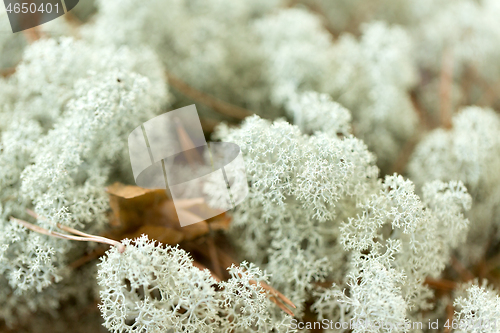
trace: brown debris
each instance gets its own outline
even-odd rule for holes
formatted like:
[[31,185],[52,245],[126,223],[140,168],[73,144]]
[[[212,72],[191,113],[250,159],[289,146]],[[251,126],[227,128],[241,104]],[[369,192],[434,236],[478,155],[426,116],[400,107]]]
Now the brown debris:
[[134,238],[144,234],[165,244],[176,245],[183,241],[189,241],[209,233],[209,223],[212,230],[228,229],[231,219],[227,214],[223,213],[208,220],[181,227],[178,216],[179,213],[186,218],[199,218],[190,209],[204,204],[201,199],[184,200],[177,204],[177,212],[172,200],[167,195],[166,190],[152,190],[130,185],[116,183],[106,188],[110,196],[110,205],[112,212],[110,219],[111,230],[106,235],[113,239]]
[[430,287],[437,290],[447,291],[451,291],[456,289],[458,284],[455,282],[450,280],[440,279],[436,279],[428,277],[429,278],[426,278],[424,283]]
[[449,49],[446,49],[443,54],[442,63],[442,67],[440,77],[440,85],[439,89],[440,99],[440,118],[442,128],[450,129],[452,126],[452,96],[451,96],[453,84],[453,55]]
[[169,85],[171,86],[184,95],[196,101],[209,107],[215,111],[227,116],[241,120],[253,114],[254,113],[243,108],[226,102],[218,99],[204,92],[198,90],[192,87],[172,74],[170,73],[166,73]]

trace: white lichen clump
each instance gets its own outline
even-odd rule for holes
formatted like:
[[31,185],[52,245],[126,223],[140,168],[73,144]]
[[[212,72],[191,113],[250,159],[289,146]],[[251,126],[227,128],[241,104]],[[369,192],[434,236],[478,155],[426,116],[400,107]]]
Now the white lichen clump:
[[468,246],[460,252],[466,261],[477,261],[484,253],[484,242],[488,242],[491,234],[500,223],[497,206],[500,202],[500,175],[498,171],[500,167],[500,118],[493,110],[476,107],[467,107],[459,112],[453,119],[452,130],[437,129],[428,134],[417,146],[408,166],[410,177],[420,184],[426,181],[435,179],[448,180],[460,180],[466,185],[474,200],[474,204],[468,215],[474,224],[469,235]]
[[218,283],[211,275],[208,269],[202,270],[194,266],[191,258],[185,251],[175,247],[162,247],[144,236],[133,241],[124,240],[125,252],[121,254],[116,247],[111,250],[99,265],[97,280],[102,289],[100,293],[102,302],[99,306],[105,320],[104,325],[113,332],[229,332],[269,332],[274,328],[284,330],[286,325],[271,321],[272,304],[267,296],[267,292],[259,283],[267,281],[267,275],[253,265],[244,263],[239,267],[230,267],[231,279]]
[[476,284],[470,284],[465,291],[465,295],[457,297],[454,302],[454,305],[457,309],[455,316],[456,324],[452,321],[453,328],[457,328],[456,332],[474,332],[491,333],[498,332],[498,328],[500,315],[500,298],[495,290],[486,286],[480,286]]
[[[307,293],[312,287],[312,281],[323,279],[331,268],[342,267],[343,255],[338,243],[334,241],[338,236],[338,221],[351,212],[357,198],[368,194],[376,184],[377,169],[374,165],[374,159],[361,141],[351,136],[342,139],[319,132],[312,136],[303,135],[297,127],[280,120],[271,123],[255,116],[245,121],[241,129],[235,130],[220,128],[218,135],[223,141],[234,142],[240,146],[245,157],[247,175],[251,184],[250,191],[246,200],[237,207],[234,220],[235,235],[240,235],[238,243],[244,247],[249,257],[260,262],[266,260],[269,271],[279,271],[283,273],[272,277],[273,284],[283,289],[292,300],[300,304],[305,301]],[[333,260],[332,267],[328,265],[328,255],[338,260]],[[332,108],[332,118],[335,112],[344,110]]]
[[[355,323],[355,327],[325,328],[325,332],[428,332],[427,321],[454,317],[456,332],[497,332],[496,321],[500,316],[500,300],[495,285],[500,237],[500,83],[500,33],[498,0],[300,0],[296,1],[266,0],[96,0],[78,11],[23,33],[11,34],[6,10],[0,4],[0,321],[15,326],[36,312],[55,312],[67,299],[84,309],[98,293],[103,324],[110,332],[293,332],[292,320]],[[203,237],[175,246],[166,245],[144,236],[120,235],[97,265],[91,260],[77,270],[73,264],[97,253],[94,246],[39,234],[14,222],[16,217],[50,231],[72,228],[97,235],[109,228],[109,199],[105,189],[112,181],[134,184],[126,140],[132,129],[162,113],[191,104],[196,101],[204,129],[214,139],[239,145],[245,164],[237,166],[237,173],[246,175],[246,180],[228,172],[226,179],[248,196],[229,213],[231,224],[224,236],[234,250],[224,263],[240,259],[242,263],[227,268],[226,279],[204,268],[183,249],[203,242]],[[226,207],[227,189],[208,182],[203,189],[213,207]],[[279,303],[277,290],[289,298],[298,308]],[[478,284],[472,277],[488,277],[489,283]],[[413,322],[424,322],[424,329],[414,329]],[[211,252],[212,265],[216,268],[218,257]],[[205,239],[220,231],[210,230]]]
[[[37,222],[41,226],[52,229],[55,223],[82,228],[95,232],[102,228],[108,204],[104,187],[111,175],[123,168],[123,161],[127,161],[126,137],[136,125],[135,119],[148,119],[166,103],[166,89],[163,81],[157,81],[156,73],[161,67],[151,52],[135,55],[130,49],[96,48],[88,44],[70,39],[53,40],[49,39],[32,44],[25,52],[23,59],[13,76],[4,83],[11,87],[1,107],[0,197],[2,201],[0,208],[1,287],[14,290],[15,294],[41,292],[51,284],[61,279],[61,271],[67,263],[69,254],[74,247],[71,243],[29,232],[9,221],[10,216],[27,218],[26,209],[33,209],[40,217]],[[24,302],[20,295],[19,301]]]

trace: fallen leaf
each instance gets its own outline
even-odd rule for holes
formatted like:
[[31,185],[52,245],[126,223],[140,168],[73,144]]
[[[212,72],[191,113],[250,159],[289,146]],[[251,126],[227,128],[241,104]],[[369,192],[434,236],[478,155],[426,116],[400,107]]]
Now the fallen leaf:
[[164,244],[175,245],[181,242],[184,238],[184,234],[176,229],[168,228],[160,226],[148,225],[142,225],[139,229],[132,233],[124,235],[127,238],[133,239],[139,237],[143,234],[147,235],[150,239],[154,239]]
[[195,239],[208,233],[212,230],[224,230],[228,229],[231,219],[226,213],[221,213],[207,220],[181,227],[179,220],[179,215],[186,221],[200,221],[200,215],[209,211],[215,215],[219,211],[214,211],[205,204],[203,198],[198,198],[182,200],[177,200],[175,207],[173,202],[167,195],[166,190],[159,190],[145,189],[137,186],[116,183],[106,188],[110,196],[110,205],[112,212],[110,219],[111,230],[105,236],[117,240],[125,238],[134,238],[139,236],[143,233],[163,243],[172,245],[177,244],[184,240],[188,241]]

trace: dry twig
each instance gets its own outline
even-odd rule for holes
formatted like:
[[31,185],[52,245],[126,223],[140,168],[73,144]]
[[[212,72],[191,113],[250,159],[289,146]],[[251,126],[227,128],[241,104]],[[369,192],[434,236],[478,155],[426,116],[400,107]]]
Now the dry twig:
[[429,278],[429,277],[425,279],[425,284],[434,289],[436,289],[444,291],[451,291],[456,289],[458,284],[456,282],[449,280],[441,279],[437,279]]
[[442,63],[442,68],[440,76],[440,86],[439,90],[440,98],[440,116],[441,126],[448,129],[452,128],[452,96],[451,98],[453,79],[453,56],[450,49],[446,49],[443,54]]
[[418,100],[417,94],[417,90],[412,90],[409,95],[410,95],[410,99],[412,103],[412,105],[420,121],[420,123],[424,128],[425,129],[431,129],[435,127],[428,115],[427,111],[423,109]]
[[454,308],[452,303],[450,302],[446,307],[447,318],[447,322],[449,325],[445,326],[443,332],[445,333],[449,333],[451,330],[451,324],[453,320],[454,316]]
[[17,218],[11,217],[11,220],[33,231],[46,235],[68,240],[81,241],[94,242],[117,246],[120,252],[124,253],[125,247],[122,243],[117,241],[107,238],[99,236],[91,235],[63,225],[59,223],[56,224],[57,227],[62,230],[70,233],[74,235],[70,235],[62,233],[55,231],[48,230],[39,226]]
[[451,257],[451,264],[453,268],[456,272],[460,274],[461,278],[464,282],[470,281],[470,280],[474,279],[474,275],[457,259],[453,254]]
[[225,102],[214,97],[208,94],[198,90],[192,87],[172,74],[170,73],[166,73],[167,79],[170,85],[181,93],[190,98],[205,105],[222,114],[227,116],[241,120],[253,114],[252,112],[241,107]]

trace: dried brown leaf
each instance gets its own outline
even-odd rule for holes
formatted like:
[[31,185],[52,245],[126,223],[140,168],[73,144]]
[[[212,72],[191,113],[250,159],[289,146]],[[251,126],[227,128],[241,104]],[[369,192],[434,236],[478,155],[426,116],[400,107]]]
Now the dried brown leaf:
[[[175,207],[173,202],[167,195],[165,190],[156,190],[146,189],[136,186],[117,183],[105,188],[110,195],[110,205],[112,212],[109,223],[113,227],[107,236],[114,239],[132,238],[140,236],[142,231],[152,238],[167,244],[176,244],[184,240],[192,240],[206,234],[211,230],[228,229],[231,219],[227,214],[215,211],[208,207],[201,198],[177,200]],[[219,214],[205,221],[197,222],[181,228],[179,220],[179,215],[186,221],[197,221],[201,220],[200,216],[208,212],[212,214]],[[171,236],[164,236],[165,230],[172,230]],[[163,242],[160,238],[167,240]]]

